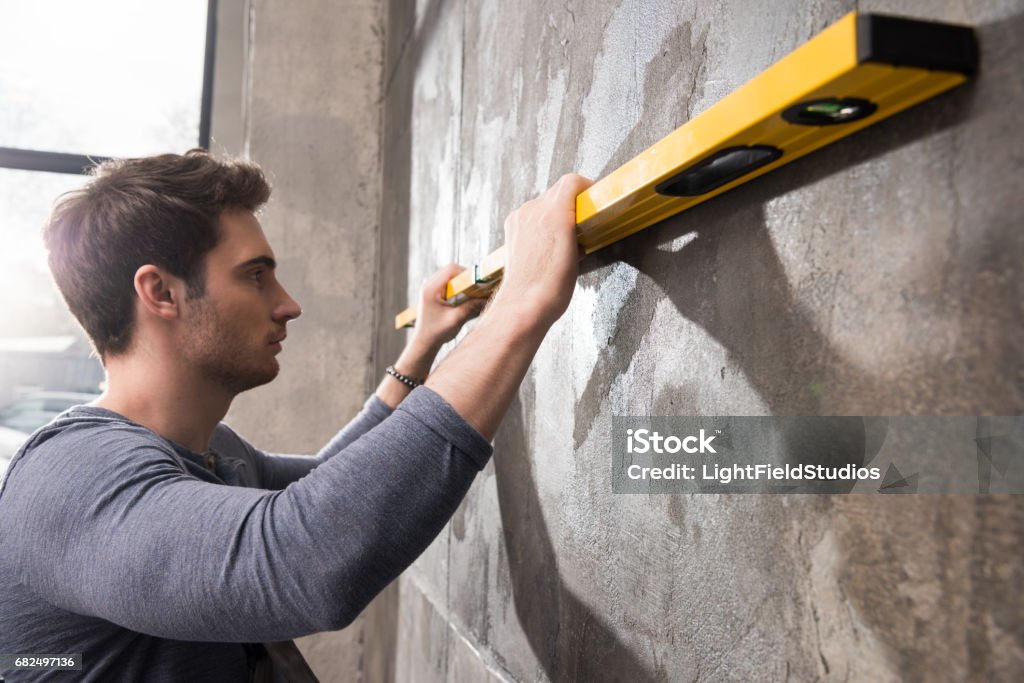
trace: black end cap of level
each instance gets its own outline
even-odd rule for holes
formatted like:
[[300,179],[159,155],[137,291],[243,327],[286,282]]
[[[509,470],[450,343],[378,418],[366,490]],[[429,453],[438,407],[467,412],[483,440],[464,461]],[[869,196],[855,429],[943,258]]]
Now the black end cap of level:
[[857,18],[857,55],[859,63],[871,62],[972,75],[978,71],[979,55],[975,33],[972,27],[923,21],[877,14],[860,14]]

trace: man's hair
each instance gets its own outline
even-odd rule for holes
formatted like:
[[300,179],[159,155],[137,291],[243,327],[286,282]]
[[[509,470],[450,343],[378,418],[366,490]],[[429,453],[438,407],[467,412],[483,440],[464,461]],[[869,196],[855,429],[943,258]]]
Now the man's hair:
[[253,212],[268,201],[271,189],[260,167],[248,161],[216,159],[203,149],[193,149],[182,155],[173,154],[109,161],[95,167],[88,185],[59,197],[44,232],[50,270],[69,308],[81,324],[101,357],[126,351],[130,345],[135,319],[134,274],[142,265],[153,264],[186,281],[189,299],[201,298],[205,292],[204,264],[206,255],[220,240],[219,217],[224,211],[245,209]]

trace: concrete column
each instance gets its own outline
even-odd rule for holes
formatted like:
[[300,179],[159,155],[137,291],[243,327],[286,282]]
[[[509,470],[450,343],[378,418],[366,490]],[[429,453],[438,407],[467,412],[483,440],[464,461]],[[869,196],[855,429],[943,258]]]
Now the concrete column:
[[[298,3],[221,0],[220,98],[216,100],[214,138],[225,152],[239,144],[244,155],[261,164],[272,178],[273,195],[260,220],[279,261],[279,278],[303,307],[303,316],[290,324],[279,378],[271,384],[238,397],[226,420],[256,445],[273,452],[314,453],[360,408],[376,381],[374,347],[377,310],[376,273],[379,254],[380,162],[380,112],[383,50],[381,2],[322,0]],[[363,655],[363,617],[341,632],[300,639],[299,644],[322,681],[351,681],[359,677]]]

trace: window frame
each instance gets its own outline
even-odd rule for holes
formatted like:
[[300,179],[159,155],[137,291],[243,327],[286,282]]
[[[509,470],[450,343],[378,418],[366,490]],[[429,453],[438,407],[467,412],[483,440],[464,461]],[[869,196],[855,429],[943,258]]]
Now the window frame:
[[[0,147],[0,168],[68,174],[85,174],[93,167],[113,157],[4,147]],[[198,138],[198,148],[209,149],[211,123],[214,63],[216,49],[217,15],[218,0],[207,0],[207,13],[205,49]]]

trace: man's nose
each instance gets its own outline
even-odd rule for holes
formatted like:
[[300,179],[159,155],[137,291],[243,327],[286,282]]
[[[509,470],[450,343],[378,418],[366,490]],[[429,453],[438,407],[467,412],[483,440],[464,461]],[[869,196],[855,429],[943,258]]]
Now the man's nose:
[[282,285],[281,290],[281,299],[275,309],[275,318],[286,321],[298,318],[302,313],[301,307],[288,293]]

